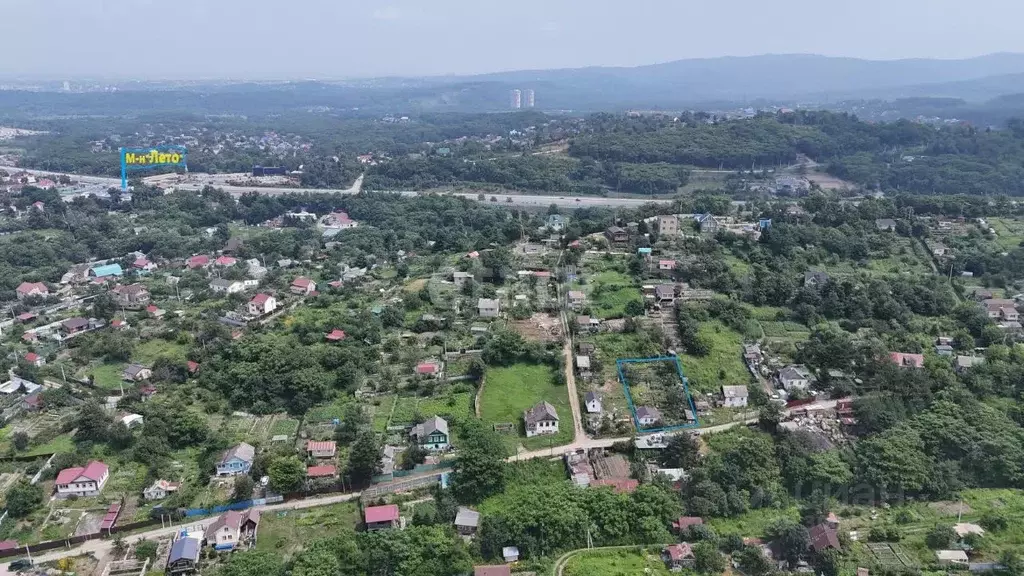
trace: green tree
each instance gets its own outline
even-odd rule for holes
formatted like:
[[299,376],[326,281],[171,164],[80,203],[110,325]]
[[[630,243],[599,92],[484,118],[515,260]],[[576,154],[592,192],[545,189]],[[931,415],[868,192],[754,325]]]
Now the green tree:
[[775,572],[775,567],[758,546],[745,546],[732,556],[737,563],[742,572],[748,576],[767,576]]
[[819,486],[827,489],[847,485],[853,480],[853,474],[849,466],[842,458],[837,450],[830,450],[813,454],[809,458],[810,468],[808,472],[808,478],[814,486]]
[[505,485],[506,449],[502,438],[490,428],[478,420],[470,419],[462,425],[459,436],[461,440],[452,475],[453,489],[459,501],[466,503],[475,503],[501,491]]
[[825,576],[838,576],[841,569],[843,560],[840,551],[833,549],[829,549],[818,552],[814,556],[813,563],[817,570],[818,574]]
[[351,478],[352,484],[360,486],[368,485],[374,475],[378,473],[380,465],[380,454],[378,444],[372,431],[368,431],[361,434],[351,448],[347,469],[347,473]]
[[725,558],[711,542],[700,542],[693,546],[693,552],[695,560],[695,568],[699,573],[706,574],[720,574],[725,571],[726,563]]
[[12,443],[16,451],[23,451],[28,448],[30,439],[27,433],[23,431],[17,431],[12,436]]
[[222,576],[280,576],[283,572],[283,557],[279,552],[259,550],[248,550],[231,554],[228,558],[226,563],[218,570]]
[[8,490],[6,494],[6,507],[11,516],[15,518],[21,518],[28,515],[42,504],[44,495],[42,489],[37,485],[33,485],[25,480],[21,480]]
[[925,540],[930,549],[948,549],[956,539],[956,533],[952,526],[944,524],[937,524],[928,531]]
[[663,467],[670,468],[684,468],[689,469],[696,465],[700,458],[698,441],[692,436],[686,433],[673,435],[667,444],[666,448],[659,453],[659,459]]
[[137,542],[134,547],[134,554],[136,559],[142,561],[147,559],[154,560],[156,557],[158,546],[156,541],[146,539],[142,539]]
[[795,566],[808,549],[809,541],[809,535],[807,529],[803,526],[789,520],[780,520],[768,528],[767,532],[769,537],[778,543],[782,557],[791,567]]
[[644,314],[644,306],[642,302],[638,300],[631,300],[626,303],[624,310],[626,315],[631,317],[640,316]]
[[240,475],[235,477],[231,499],[232,502],[236,502],[248,500],[252,498],[255,483],[251,477],[247,475]]
[[355,403],[351,403],[346,406],[340,423],[335,430],[335,439],[340,442],[345,443],[349,443],[355,440],[358,436],[360,432],[369,426],[370,420],[368,416],[361,406]]
[[916,432],[907,428],[900,428],[862,440],[857,446],[856,451],[861,478],[869,483],[892,490],[900,490],[913,493],[919,491],[929,482],[932,469],[931,461],[924,451],[924,443]]
[[279,493],[285,493],[297,490],[301,487],[306,475],[306,468],[304,463],[296,456],[275,457],[271,462],[268,471],[269,481],[269,485],[271,489]]

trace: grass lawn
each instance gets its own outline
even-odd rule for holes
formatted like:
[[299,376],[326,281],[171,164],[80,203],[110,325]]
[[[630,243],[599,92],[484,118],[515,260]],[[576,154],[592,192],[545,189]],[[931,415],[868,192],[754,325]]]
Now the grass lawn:
[[660,549],[656,547],[646,549],[623,549],[601,550],[582,552],[571,557],[566,563],[562,572],[563,576],[622,576],[629,575],[668,576],[674,573],[667,569],[660,557]]
[[1024,222],[1019,221],[1007,218],[991,218],[987,220],[990,227],[996,231],[995,242],[1005,249],[1010,250],[1017,248],[1024,239]]
[[288,418],[277,419],[271,426],[270,436],[283,435],[294,436],[297,431],[300,424],[299,420]]
[[390,420],[393,407],[395,406],[397,396],[388,396],[381,398],[375,398],[372,408],[372,427],[375,432],[384,432]]
[[399,397],[394,412],[393,423],[404,423],[415,424],[418,415],[424,419],[437,415],[444,417],[450,422],[470,418],[473,414],[472,404],[474,396],[468,392],[448,393],[430,398],[418,397]]
[[262,516],[258,532],[256,549],[269,551],[286,556],[290,556],[303,549],[304,544],[320,539],[329,533],[333,534],[343,531],[353,531],[359,520],[359,514],[355,502],[346,502],[327,506],[297,510],[289,510],[267,513]]
[[[93,367],[88,373],[93,376],[95,385],[99,388],[109,390],[119,390],[123,382],[123,374],[126,364],[120,363],[107,363]],[[127,382],[126,387],[130,387],[134,385]]]
[[750,383],[751,377],[742,360],[742,335],[724,326],[720,321],[716,320],[700,324],[698,334],[710,344],[710,353],[703,357],[697,357],[686,354],[680,356],[684,373],[689,381],[690,392],[713,392],[723,385],[744,385]]
[[136,348],[132,356],[133,361],[148,366],[152,366],[156,359],[160,357],[169,357],[184,361],[186,357],[185,348],[179,344],[158,338],[146,341],[138,346]]
[[625,307],[631,301],[642,302],[642,297],[632,278],[619,272],[607,270],[589,277],[587,287],[591,310],[594,315],[602,319],[622,317],[625,313]]
[[516,364],[508,367],[488,368],[486,375],[486,381],[481,402],[481,418],[488,423],[514,423],[521,431],[523,411],[542,401],[547,401],[553,405],[560,419],[559,432],[554,435],[538,436],[527,440],[522,435],[515,437],[510,434],[505,437],[513,445],[521,443],[528,449],[569,443],[572,439],[573,428],[567,388],[553,383],[551,367],[544,365]]
[[69,453],[74,451],[75,447],[70,434],[64,434],[54,438],[47,443],[31,447],[24,455],[41,455],[55,453]]
[[762,537],[770,526],[780,519],[787,518],[799,522],[799,509],[795,506],[779,510],[772,508],[751,510],[741,515],[729,518],[711,518],[707,520],[719,535],[724,536],[731,534],[737,534],[744,537]]

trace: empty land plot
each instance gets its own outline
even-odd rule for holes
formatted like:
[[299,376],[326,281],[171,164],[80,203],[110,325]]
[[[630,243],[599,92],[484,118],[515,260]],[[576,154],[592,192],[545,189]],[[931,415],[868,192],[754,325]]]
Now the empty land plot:
[[589,307],[594,315],[600,318],[616,318],[624,316],[626,305],[632,301],[642,302],[642,295],[631,277],[617,271],[607,270],[590,277],[586,286]]
[[710,349],[707,355],[699,357],[686,354],[680,355],[685,375],[688,379],[691,392],[715,392],[723,385],[745,385],[750,382],[751,376],[742,360],[742,349],[743,335],[728,328],[718,320],[700,324],[698,335],[708,343]]
[[95,365],[87,369],[86,374],[92,377],[94,385],[99,388],[107,390],[118,390],[123,386],[128,389],[135,384],[123,382],[123,372],[126,366],[124,363],[106,363]]
[[285,417],[280,417],[271,423],[269,434],[270,437],[281,435],[294,436],[298,430],[300,424],[299,420]]
[[436,416],[440,416],[450,421],[462,420],[471,416],[472,412],[472,394],[468,392],[460,392],[456,393],[448,393],[431,397],[399,397],[397,402],[392,420],[392,425],[403,424],[415,424],[419,420]]
[[561,573],[565,576],[614,576],[630,574],[644,574],[650,576],[667,576],[674,573],[667,569],[657,549],[653,548],[649,550],[626,549],[622,550],[602,550],[581,552],[571,557],[567,560]]
[[544,313],[534,313],[530,318],[522,320],[514,320],[510,322],[515,331],[528,340],[543,341],[557,341],[562,335],[562,323],[559,317]]
[[1024,221],[1006,218],[990,218],[988,221],[989,225],[995,232],[995,242],[1005,249],[1010,250],[1019,247],[1024,240]]
[[297,510],[288,510],[262,514],[256,548],[287,556],[291,555],[303,549],[307,543],[317,540],[327,533],[352,532],[359,521],[359,513],[355,502],[346,502],[327,506]]
[[542,401],[547,401],[554,407],[559,418],[559,433],[552,435],[545,435],[523,440],[523,436],[515,437],[506,437],[510,443],[517,444],[521,441],[528,448],[538,448],[550,445],[561,445],[571,441],[573,430],[572,417],[569,405],[568,392],[565,386],[555,384],[551,367],[546,365],[516,364],[511,366],[488,369],[481,402],[481,415],[483,420],[489,424],[515,422],[519,431],[523,430],[523,412]]
[[162,357],[167,357],[182,361],[186,360],[186,354],[185,347],[179,344],[158,338],[155,338],[144,342],[137,346],[132,356],[133,361],[148,366],[152,366],[156,359]]
[[634,408],[638,411],[643,407],[654,408],[660,412],[660,422],[652,425],[638,425],[641,429],[645,429],[680,426],[688,423],[685,411],[691,409],[689,396],[679,375],[676,361],[671,359],[653,359],[633,362],[622,361],[620,365],[627,393],[632,400]]
[[393,408],[395,407],[397,396],[391,395],[387,396],[374,398],[371,404],[367,407],[371,414],[372,427],[375,432],[384,432],[390,421]]

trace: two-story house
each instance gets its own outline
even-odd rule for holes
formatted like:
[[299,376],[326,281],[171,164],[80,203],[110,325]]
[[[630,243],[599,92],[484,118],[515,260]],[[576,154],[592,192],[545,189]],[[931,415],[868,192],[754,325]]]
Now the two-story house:
[[74,467],[61,470],[55,481],[55,485],[58,497],[66,497],[75,496],[82,497],[99,495],[109,477],[109,466],[99,461],[89,461],[85,467]]
[[602,398],[597,392],[589,391],[585,395],[585,405],[586,411],[590,414],[600,414],[602,411]]
[[308,295],[316,291],[317,285],[312,279],[305,277],[298,277],[290,284],[290,290],[293,294],[302,295]]
[[243,442],[231,448],[224,453],[216,466],[217,476],[234,476],[248,473],[253,463],[255,455],[255,449],[252,445]]
[[277,307],[277,301],[273,296],[261,293],[255,295],[248,303],[247,309],[249,314],[252,316],[261,316],[272,313]]
[[220,550],[232,550],[242,544],[247,544],[255,540],[260,519],[260,511],[254,507],[244,511],[228,511],[222,515],[210,525],[204,535],[207,543]]
[[567,302],[570,308],[574,310],[580,310],[586,304],[586,295],[583,291],[570,290],[567,294]]
[[453,281],[456,286],[461,289],[468,283],[473,283],[474,275],[470,273],[461,271],[455,271],[453,275]]
[[127,381],[137,382],[147,380],[152,377],[152,370],[144,366],[137,364],[130,364],[123,372],[123,379]]
[[628,241],[628,231],[618,226],[611,226],[606,229],[605,235],[610,242],[615,243],[623,243]]
[[22,282],[16,289],[16,296],[18,300],[21,300],[30,297],[44,297],[49,295],[49,291],[46,285],[41,282],[29,283],[31,282]]
[[446,450],[449,446],[449,430],[448,423],[442,418],[437,415],[413,427],[410,433],[410,439],[424,449],[431,451],[441,451]]
[[529,409],[524,411],[524,421],[527,438],[539,435],[550,434],[556,434],[559,430],[559,418],[555,409],[550,403],[543,401]]
[[677,216],[673,215],[662,215],[657,217],[657,223],[658,233],[660,237],[671,237],[679,235],[679,225]]
[[147,288],[142,284],[137,283],[133,284],[116,286],[112,291],[116,303],[123,308],[136,310],[144,308],[150,301],[150,294]]
[[175,576],[196,573],[198,568],[201,546],[201,542],[198,538],[182,537],[172,543],[165,570],[165,574],[169,576]]

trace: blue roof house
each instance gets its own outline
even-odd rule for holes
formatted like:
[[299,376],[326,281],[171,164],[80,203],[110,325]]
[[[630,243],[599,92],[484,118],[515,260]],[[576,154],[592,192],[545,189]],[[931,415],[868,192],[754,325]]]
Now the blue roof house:
[[175,541],[172,545],[168,559],[166,569],[166,574],[171,575],[188,574],[196,572],[198,566],[201,544],[200,539],[189,537],[183,537]]

